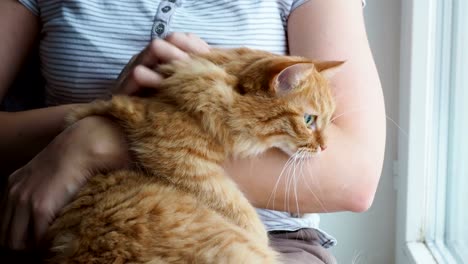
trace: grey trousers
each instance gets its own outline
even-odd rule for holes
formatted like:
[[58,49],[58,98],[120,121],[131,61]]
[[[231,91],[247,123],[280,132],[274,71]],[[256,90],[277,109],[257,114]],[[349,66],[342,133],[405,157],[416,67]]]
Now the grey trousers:
[[[315,229],[302,229],[295,232],[278,232],[270,233],[270,243],[275,250],[281,254],[281,262],[285,264],[335,264],[336,262],[335,258],[329,253],[327,249],[323,248],[318,241],[318,236]],[[0,248],[0,263],[12,263],[19,264],[26,263],[31,264],[36,263],[40,263],[40,256],[29,253],[15,252],[10,251]]]
[[269,234],[271,246],[278,252],[280,253],[281,262],[285,264],[335,264],[336,260],[327,249],[322,246],[319,242],[319,238],[316,230],[314,229],[305,228],[294,232],[285,231],[283,232],[270,232]]

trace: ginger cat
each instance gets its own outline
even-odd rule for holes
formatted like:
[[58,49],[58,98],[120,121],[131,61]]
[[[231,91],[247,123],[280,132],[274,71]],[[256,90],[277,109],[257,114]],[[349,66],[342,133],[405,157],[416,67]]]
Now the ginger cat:
[[49,263],[278,263],[278,255],[269,247],[267,234],[253,207],[223,170],[222,165],[226,159],[253,156],[275,147],[289,154],[299,151],[314,154],[325,148],[324,132],[336,107],[327,81],[343,62],[329,62],[315,63],[305,58],[274,55],[266,52],[240,48],[229,50],[214,50],[208,54],[194,55],[187,61],[178,61],[160,66],[156,70],[166,77],[154,96],[143,98],[116,95],[110,101],[96,101],[77,109],[70,118],[70,123],[91,115],[103,115],[114,119],[122,128],[126,135],[137,165],[131,170],[122,170],[94,176],[55,220],[48,233],[51,242]]

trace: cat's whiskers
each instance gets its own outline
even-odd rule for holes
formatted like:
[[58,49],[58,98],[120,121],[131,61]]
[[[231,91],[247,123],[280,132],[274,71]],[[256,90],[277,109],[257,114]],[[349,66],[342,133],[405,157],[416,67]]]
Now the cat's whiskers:
[[[321,196],[322,196],[324,192],[319,182],[318,177],[314,177],[312,172],[311,174],[310,172],[311,177],[310,178],[313,182],[313,183],[316,187],[318,191],[320,197]],[[321,170],[321,163],[317,161],[313,161],[316,166],[317,166],[319,171]],[[309,172],[311,169],[311,167],[308,167]],[[303,179],[306,180],[308,179]]]
[[[297,153],[297,159],[299,167],[297,171],[298,172],[295,172],[293,176],[294,178],[294,194],[296,206],[296,213],[298,217],[302,216],[299,205],[298,200],[297,185],[300,180],[300,179],[304,177],[304,168],[305,160],[311,157],[310,156],[310,155],[306,149],[300,149]],[[301,237],[303,241],[305,239],[304,234],[301,233]],[[295,238],[298,239],[300,238]]]
[[406,139],[410,138],[409,137],[407,133],[391,118],[386,115],[387,120],[391,121],[400,131],[402,133],[405,135]]
[[[296,209],[298,215],[300,215],[300,208],[298,200],[298,189],[297,187],[298,183],[303,176],[303,170],[305,159],[309,158],[308,152],[304,149],[299,149],[293,156],[293,162],[289,166],[287,170],[287,178],[285,194],[286,197],[285,206],[289,212],[293,212],[290,207],[291,205],[291,195],[295,195],[294,196],[294,201]],[[291,194],[291,190],[293,193]]]
[[371,108],[371,106],[359,106],[361,107],[357,107],[349,109],[346,111],[340,114],[334,116],[330,121],[331,122],[332,122],[346,114],[359,112],[365,110],[367,110]]
[[288,212],[292,212],[291,207],[290,209],[291,203],[291,191],[293,191],[296,207],[296,209],[299,209],[298,199],[297,192],[297,182],[300,176],[300,175],[297,174],[300,172],[300,166],[303,162],[302,163],[304,156],[304,151],[305,150],[301,149],[294,153],[294,159],[291,168],[288,169],[287,178],[286,188],[285,193],[286,198],[285,205],[285,209],[286,207]]
[[289,206],[287,206],[289,203],[289,192],[291,175],[295,169],[297,156],[298,155],[294,154],[293,153],[291,162],[288,166],[285,173],[285,180],[284,178],[285,184],[285,190],[284,188],[285,196],[284,207],[282,208],[288,208],[289,210]]
[[[360,106],[362,107],[351,108],[353,109],[344,112],[333,117],[330,121],[331,122],[335,121],[335,120],[340,118],[347,114],[359,112],[365,110],[371,109],[371,106]],[[389,121],[398,128],[399,131],[404,135],[407,140],[409,136],[407,132],[401,128],[401,126],[395,121],[390,117],[387,115],[385,115],[386,119]]]
[[[291,189],[294,193],[294,196],[297,214],[300,215],[300,208],[298,200],[297,185],[300,183],[304,182],[306,187],[312,194],[319,204],[323,211],[328,212],[325,207],[322,201],[318,197],[313,190],[309,183],[307,175],[311,175],[313,174],[304,173],[304,170],[309,170],[306,165],[306,161],[310,160],[312,157],[310,153],[304,149],[302,149],[290,156],[283,168],[277,180],[270,196],[267,203],[267,208],[272,202],[272,208],[275,209],[276,194],[278,190],[279,184],[284,175],[286,177],[285,190],[285,198],[284,207],[287,211],[291,212],[290,207],[290,193]],[[318,185],[317,188],[321,188]]]
[[300,150],[299,151],[299,169],[298,171],[299,175],[295,175],[294,190],[295,199],[296,205],[297,214],[300,215],[301,215],[298,200],[297,185],[299,180],[303,177],[304,171],[303,172],[304,166],[305,161],[304,163],[305,158],[307,158],[308,154],[306,150],[304,149]]
[[290,192],[292,184],[292,182],[295,172],[297,164],[298,153],[297,152],[293,154],[293,161],[290,167],[287,172],[286,177],[285,199],[284,204],[284,209],[285,207],[289,213],[290,211]]
[[[300,164],[299,171],[299,175],[296,180],[295,184],[296,194],[296,203],[297,215],[301,217],[302,217],[300,207],[299,209],[299,204],[297,200],[297,185],[300,179],[302,179],[304,176],[304,165],[305,161],[304,158],[307,158],[308,154],[306,150],[302,151],[301,154]],[[305,240],[304,234],[302,232],[301,235],[302,240]],[[295,238],[298,239],[300,238]]]
[[285,164],[280,174],[279,175],[274,187],[270,196],[267,203],[267,208],[273,198],[272,206],[273,210],[275,207],[276,193],[281,179],[283,175],[289,167],[293,161],[295,155],[291,155]]
[[[304,184],[306,187],[317,201],[319,205],[324,212],[328,213],[328,211],[319,197],[319,196],[316,195],[312,188],[309,184],[308,179],[314,179],[314,175],[312,173],[308,173],[306,174],[311,177],[308,177],[307,178],[305,174],[302,175],[302,180]],[[315,185],[320,191],[320,183],[319,185],[317,180],[315,183]],[[308,170],[312,169],[308,166],[306,166],[307,170]],[[316,163],[319,164],[320,167],[320,163]]]
[[284,193],[284,198],[285,196],[283,207],[286,208],[286,211],[289,211],[289,195],[290,178],[291,172],[293,169],[295,165],[295,155],[292,156],[294,156],[293,161],[286,172],[285,184]]
[[[291,178],[292,188],[292,189],[294,193],[294,197],[295,201],[296,209],[298,212],[298,216],[299,214],[299,208],[297,192],[297,185],[298,173],[300,173],[300,169],[302,164],[302,154],[303,150],[299,150],[297,153],[296,158],[296,165],[294,168],[294,170]],[[289,205],[291,203],[288,203],[288,207]],[[289,210],[290,212],[292,211],[290,210]]]
[[361,260],[363,253],[362,249],[361,251],[358,251],[358,253],[354,255],[354,256],[351,263],[354,264],[359,264],[360,259]]

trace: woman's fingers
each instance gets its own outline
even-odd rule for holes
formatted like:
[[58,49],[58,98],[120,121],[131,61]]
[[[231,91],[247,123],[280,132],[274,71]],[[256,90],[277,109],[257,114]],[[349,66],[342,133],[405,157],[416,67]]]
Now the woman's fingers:
[[13,207],[8,203],[8,195],[10,192],[8,188],[5,193],[3,195],[2,200],[0,205],[0,209],[2,213],[0,220],[0,245],[3,246],[8,246],[8,238],[9,234],[8,230],[10,222]]
[[153,70],[158,64],[162,64],[170,62],[174,60],[185,60],[190,57],[188,53],[204,53],[209,52],[210,48],[208,44],[196,35],[189,33],[172,33],[165,39],[155,39],[141,52],[132,58],[121,73],[118,79],[113,94],[127,94],[132,95],[136,94],[143,88],[156,88],[163,78]]
[[[52,220],[51,215],[55,215],[55,212],[50,212],[54,210],[48,209],[47,208],[39,203],[34,206],[33,207],[32,211],[33,211],[32,219],[33,231],[34,241],[36,245],[40,245],[40,243],[44,236],[50,224],[51,218]],[[59,206],[60,209],[63,206]]]
[[159,84],[163,78],[162,76],[151,69],[142,65],[139,65],[135,67],[133,75],[136,85],[141,87],[156,88]]
[[0,237],[1,244],[15,250],[22,250],[26,249],[28,245],[28,241],[30,222],[30,198],[28,190],[24,183],[28,179],[27,174],[30,170],[29,166],[27,165],[19,169],[9,176],[8,187],[4,195],[2,203],[0,208],[4,213],[0,221],[1,223],[0,229],[1,239]]
[[10,248],[17,250],[24,250],[27,245],[29,225],[30,214],[29,213],[30,209],[29,202],[26,196],[22,196],[24,197],[20,197],[14,209],[13,217],[11,220],[9,231],[10,234],[9,241]]
[[3,193],[2,201],[0,209],[2,212],[0,220],[0,245],[5,246],[9,246],[10,242],[10,228],[14,212],[14,208],[15,208],[14,204],[18,199],[20,195],[19,190],[20,192],[19,185],[20,181],[21,169],[18,169],[12,174],[8,178],[8,184],[4,194]]
[[168,42],[179,48],[179,49],[188,53],[205,53],[210,51],[210,46],[204,41],[201,38],[194,34],[190,33],[186,33],[174,32],[176,33],[171,33],[166,39]]
[[43,238],[54,218],[64,205],[69,202],[92,174],[91,172],[116,169],[120,168],[129,162],[128,149],[123,135],[118,126],[111,121],[103,117],[88,117],[76,123],[61,133],[44,149],[27,164],[12,174],[9,178],[8,186],[0,205],[0,242],[2,246],[18,250],[24,249],[34,245],[30,242],[40,242]]
[[142,55],[143,57],[140,64],[141,64],[150,68],[154,67],[158,63],[165,63],[169,62],[173,60],[181,60],[188,59],[189,55],[178,47],[172,44],[165,40],[159,39],[155,39],[157,40],[153,40],[143,52]]
[[126,77],[121,79],[120,84],[116,86],[116,88],[113,94],[124,94],[133,95],[139,92],[143,88],[156,88],[162,80],[162,76],[146,66],[142,65],[137,65],[128,73],[126,73]]
[[130,95],[135,94],[143,88],[156,88],[162,78],[154,71],[149,69],[155,68],[159,63],[166,63],[173,60],[181,60],[189,58],[188,54],[165,40],[158,39],[152,41],[141,53],[133,57],[122,71],[118,79],[114,90],[113,91],[114,94],[128,94]]

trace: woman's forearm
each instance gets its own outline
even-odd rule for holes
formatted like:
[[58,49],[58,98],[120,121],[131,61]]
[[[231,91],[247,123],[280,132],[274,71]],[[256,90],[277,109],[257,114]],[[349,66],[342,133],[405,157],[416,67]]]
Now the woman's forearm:
[[58,134],[63,130],[65,125],[64,118],[69,112],[73,105],[64,105],[62,106],[52,107],[20,112],[0,112],[0,123],[2,126],[0,129],[0,171],[3,175],[8,173],[22,165],[33,157],[41,150]]
[[367,186],[374,186],[375,177],[371,177],[370,173],[379,173],[381,164],[377,163],[371,168],[369,164],[370,154],[359,153],[360,146],[353,139],[349,137],[336,126],[331,126],[328,131],[329,139],[328,147],[319,156],[305,160],[288,161],[289,156],[278,150],[272,150],[259,157],[255,158],[229,161],[225,166],[227,172],[238,184],[249,200],[257,207],[285,211],[305,213],[316,212],[328,212],[348,210],[353,211],[364,211],[370,204],[368,191],[372,192],[373,188],[366,190]]
[[379,78],[367,39],[360,0],[341,1],[337,0],[316,0],[307,2],[295,9],[288,19],[288,37],[290,54],[302,56],[317,60],[346,60],[345,64],[332,80],[331,86],[336,97],[337,108],[334,116],[333,125],[327,132],[328,138],[328,147],[319,157],[312,159],[302,166],[296,166],[294,176],[289,176],[286,168],[278,181],[287,159],[286,155],[278,151],[272,151],[260,158],[249,160],[233,161],[226,165],[227,171],[241,187],[252,202],[258,207],[274,207],[270,198],[272,191],[276,197],[274,209],[297,212],[297,206],[303,212],[325,212],[346,210],[360,212],[368,209],[372,203],[379,180],[383,163],[385,140],[385,112],[382,89]]

